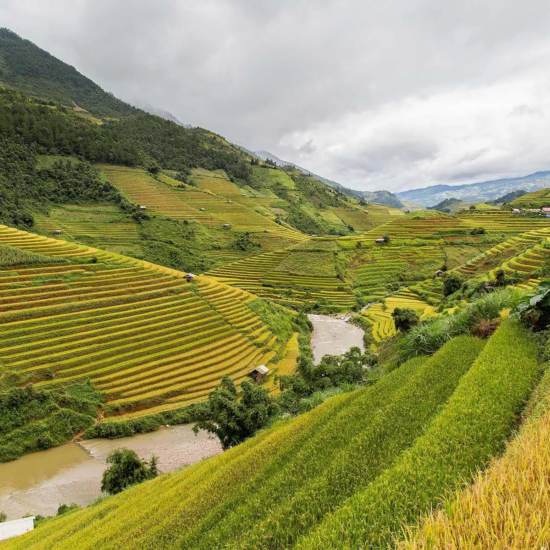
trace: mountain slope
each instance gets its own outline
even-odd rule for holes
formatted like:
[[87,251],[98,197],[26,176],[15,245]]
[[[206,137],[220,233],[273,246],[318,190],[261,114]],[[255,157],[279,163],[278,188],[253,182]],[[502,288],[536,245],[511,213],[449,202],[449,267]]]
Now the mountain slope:
[[517,190],[533,191],[550,186],[550,171],[540,171],[526,176],[514,178],[507,178],[476,183],[453,186],[447,185],[437,185],[424,188],[405,191],[396,194],[399,199],[410,201],[426,206],[432,206],[446,199],[454,198],[467,202],[482,202],[500,197]]
[[8,29],[2,28],[0,32],[0,82],[19,91],[41,98],[52,100],[72,107],[77,106],[97,116],[117,117],[136,114],[139,110],[116,98],[111,94],[102,90],[99,86],[72,67],[64,63],[31,42],[20,37]]
[[74,514],[49,521],[28,535],[6,542],[6,549],[77,548],[179,548],[194,549],[229,548],[251,549],[262,548],[384,548],[401,533],[405,523],[415,523],[449,491],[461,485],[503,448],[537,376],[536,349],[525,330],[507,320],[487,343],[462,335],[445,344],[432,358],[414,358],[370,387],[332,398],[309,413],[282,422],[222,455],[146,483]]

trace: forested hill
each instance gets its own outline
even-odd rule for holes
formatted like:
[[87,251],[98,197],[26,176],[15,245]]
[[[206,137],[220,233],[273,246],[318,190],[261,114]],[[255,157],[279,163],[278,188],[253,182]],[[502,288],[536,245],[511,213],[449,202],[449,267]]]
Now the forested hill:
[[120,100],[102,89],[91,80],[80,73],[73,67],[59,60],[31,42],[20,37],[8,29],[0,28],[0,82],[20,91],[37,97],[55,101],[71,106],[75,104],[96,116],[120,117],[126,115],[137,114],[139,110]]

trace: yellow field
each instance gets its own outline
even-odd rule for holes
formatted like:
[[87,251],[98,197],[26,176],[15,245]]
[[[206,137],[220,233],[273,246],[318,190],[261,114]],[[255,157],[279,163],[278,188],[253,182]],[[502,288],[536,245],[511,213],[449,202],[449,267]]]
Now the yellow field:
[[106,415],[133,414],[181,406],[206,397],[224,375],[230,375],[238,382],[256,365],[270,363],[282,345],[262,321],[246,304],[254,297],[244,291],[226,286],[206,277],[199,277],[189,285],[182,272],[84,246],[47,238],[0,226],[0,243],[58,258],[59,264],[0,270],[0,359],[4,368],[22,373],[41,386],[90,377],[97,388],[108,395]]

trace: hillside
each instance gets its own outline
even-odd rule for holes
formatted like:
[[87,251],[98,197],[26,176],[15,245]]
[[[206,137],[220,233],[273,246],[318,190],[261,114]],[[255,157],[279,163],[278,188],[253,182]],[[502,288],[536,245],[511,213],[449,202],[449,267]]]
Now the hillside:
[[447,493],[470,481],[478,468],[486,466],[511,433],[524,402],[537,380],[536,350],[525,329],[512,321],[505,321],[488,342],[462,335],[445,344],[434,356],[411,359],[371,387],[333,398],[306,415],[280,422],[253,439],[219,456],[144,484],[81,511],[45,523],[34,532],[6,543],[6,548],[136,548],[276,548],[383,548],[403,535],[404,524],[414,525]]
[[267,364],[276,372],[278,362],[285,357],[285,349],[292,332],[283,336],[272,322],[277,318],[293,320],[288,311],[280,310],[269,318],[257,313],[259,300],[246,292],[226,286],[206,277],[197,277],[189,283],[181,272],[85,246],[77,245],[0,226],[0,245],[5,246],[6,258],[0,268],[2,312],[0,318],[2,373],[17,385],[34,384],[38,390],[88,380],[104,395],[101,417],[123,418],[180,408],[205,398],[225,374],[239,381],[256,365]]
[[396,194],[399,199],[414,202],[426,206],[433,206],[446,199],[454,198],[467,202],[479,203],[492,200],[517,190],[532,191],[539,190],[550,185],[550,171],[541,171],[522,177],[501,179],[476,183],[452,186],[448,185],[437,185],[400,192]]
[[98,117],[116,117],[138,114],[137,109],[117,99],[80,73],[74,68],[62,62],[29,41],[24,39],[7,29],[0,28],[0,82],[16,90],[41,98],[55,101],[71,107],[77,107],[85,110]]

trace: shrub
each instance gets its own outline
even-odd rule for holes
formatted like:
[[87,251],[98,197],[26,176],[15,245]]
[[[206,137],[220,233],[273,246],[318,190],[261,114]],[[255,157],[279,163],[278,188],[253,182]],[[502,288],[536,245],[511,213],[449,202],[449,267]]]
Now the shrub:
[[448,296],[454,293],[460,289],[463,283],[463,279],[458,273],[454,272],[447,272],[443,278],[443,288],[444,296]]
[[7,519],[7,514],[4,512],[0,512],[0,523],[2,523],[6,521]]
[[154,455],[149,462],[139,459],[135,451],[121,447],[110,452],[107,458],[107,463],[112,465],[103,473],[101,490],[111,495],[118,494],[128,487],[142,482],[157,477],[158,473],[157,465],[157,459]]
[[403,308],[395,308],[392,314],[396,330],[400,330],[403,332],[407,332],[414,326],[418,324],[420,320],[417,314],[413,309]]
[[198,422],[193,429],[196,433],[202,429],[214,434],[218,437],[224,450],[244,441],[266,425],[277,410],[277,405],[269,396],[268,390],[250,381],[241,382],[242,398],[239,402],[237,389],[231,378],[225,376],[216,389],[210,395],[208,400],[211,412],[209,419]]

